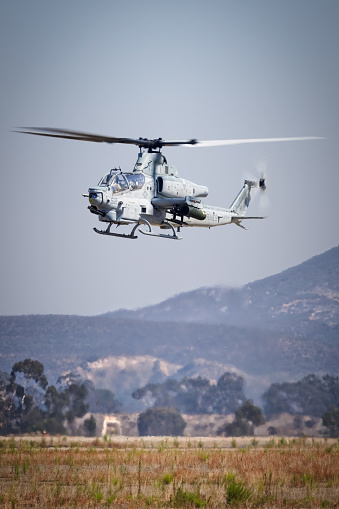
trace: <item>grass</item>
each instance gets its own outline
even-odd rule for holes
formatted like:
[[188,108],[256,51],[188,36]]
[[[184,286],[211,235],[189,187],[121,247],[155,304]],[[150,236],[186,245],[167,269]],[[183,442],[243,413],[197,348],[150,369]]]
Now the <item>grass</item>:
[[161,447],[154,446],[155,438],[152,442],[137,440],[120,441],[110,440],[66,441],[55,438],[43,442],[29,439],[0,440],[0,506],[4,508],[37,507],[51,508],[58,507],[185,508],[205,507],[210,509],[227,507],[246,508],[270,507],[275,508],[339,508],[339,441],[295,439],[283,439],[262,443],[259,438],[254,444],[249,441],[244,445],[238,437],[236,449],[230,439],[226,448],[220,440],[214,438],[207,448],[208,440],[178,444],[171,440],[162,440]]
[[241,480],[237,480],[235,475],[231,473],[226,475],[225,479],[225,483],[226,501],[228,505],[244,503],[249,502],[252,496],[252,492],[251,488],[247,487]]

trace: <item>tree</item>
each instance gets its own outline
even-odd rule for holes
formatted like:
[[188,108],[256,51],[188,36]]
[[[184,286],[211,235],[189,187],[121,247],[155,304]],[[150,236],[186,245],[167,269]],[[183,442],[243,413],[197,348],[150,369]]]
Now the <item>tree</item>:
[[[132,397],[138,400],[142,399],[146,397],[151,397],[154,401],[154,407],[167,407],[176,408],[178,411],[180,408],[180,404],[176,400],[178,394],[182,392],[183,388],[177,380],[173,379],[167,379],[164,383],[160,383],[156,384],[150,383],[143,387],[138,389],[132,393]],[[184,379],[181,381],[184,382]]]
[[61,392],[63,392],[65,396],[63,396],[67,402],[64,409],[64,419],[66,419],[69,425],[72,425],[75,419],[83,417],[87,412],[89,408],[89,405],[86,401],[88,390],[85,382],[82,381],[79,375],[76,375],[70,372],[63,375],[57,380],[57,384],[61,387]]
[[53,434],[62,434],[66,432],[66,430],[63,424],[65,418],[64,414],[70,403],[68,394],[64,391],[59,391],[53,386],[49,386],[47,390],[45,395],[46,417],[46,421],[45,428],[48,433]]
[[79,385],[75,383],[71,383],[65,390],[65,392],[69,398],[69,405],[66,411],[65,416],[69,424],[72,424],[76,417],[81,418],[87,413],[89,406],[85,401],[87,394],[87,390],[85,384],[83,383]]
[[296,415],[312,415],[320,418],[328,408],[333,405],[339,406],[339,385],[337,377],[326,375],[320,378],[313,374],[310,374],[300,380],[292,383],[285,382],[272,384],[267,391],[263,394],[264,410],[266,415],[271,415],[277,413],[287,412]]
[[255,426],[261,425],[265,423],[265,419],[263,415],[262,411],[260,407],[254,405],[252,400],[247,400],[236,410],[235,415],[236,419],[241,420],[239,419],[244,419],[250,422]]
[[1,371],[0,376],[0,430],[2,435],[6,435],[13,432],[13,421],[15,417],[15,405],[14,398],[13,394],[9,394],[7,388],[10,382],[10,374]]
[[11,377],[21,372],[25,377],[27,381],[34,380],[44,391],[48,385],[48,380],[44,373],[44,368],[43,364],[36,360],[28,359],[24,359],[26,360],[17,362],[13,365],[11,373]]
[[154,407],[165,407],[174,408],[181,413],[189,414],[212,413],[225,414],[234,412],[242,402],[246,399],[243,392],[243,378],[233,373],[227,373],[223,374],[218,381],[217,385],[212,384],[210,380],[201,377],[193,378],[184,378],[180,381],[173,379],[169,379],[162,383],[154,384],[149,384],[136,390],[131,396],[136,399],[152,398]]
[[219,390],[218,398],[217,411],[216,413],[225,414],[234,412],[239,406],[246,399],[243,392],[244,379],[242,377],[230,372],[226,372],[218,379],[217,386]]
[[88,403],[90,412],[109,413],[117,413],[121,412],[122,404],[116,399],[115,394],[111,391],[107,389],[96,389],[94,385],[90,380],[86,380],[84,383],[86,387],[87,391],[86,403]]
[[[44,373],[44,365],[37,360],[25,359],[14,364],[9,375],[0,371],[0,434],[21,433],[46,430],[49,434],[66,433],[64,425],[65,421],[72,425],[75,419],[83,417],[88,411],[89,405],[86,401],[88,391],[85,383],[76,375],[69,373],[59,378],[59,390],[54,385],[48,386],[48,380]],[[113,393],[103,391],[103,398],[116,408],[120,404],[114,398]],[[92,383],[92,391],[94,395],[97,391]],[[102,392],[100,390],[98,395],[102,396]],[[91,420],[90,426],[94,424]]]
[[61,433],[65,433],[64,421],[67,420],[68,424],[72,425],[75,419],[83,417],[87,413],[89,406],[85,401],[87,394],[87,389],[83,383],[79,385],[71,382],[70,385],[65,388],[58,391],[54,386],[49,386],[46,392],[45,397],[46,414],[45,427],[46,431],[52,434]]
[[322,418],[323,425],[326,429],[325,434],[332,438],[335,438],[339,437],[339,410],[336,406],[331,406],[325,413]]
[[217,431],[217,435],[222,435],[234,437],[245,436],[254,436],[254,428],[251,423],[244,419],[236,419],[231,423],[227,423],[219,427]]
[[38,361],[27,358],[23,361],[16,362],[13,366],[4,393],[2,384],[2,409],[5,413],[4,418],[5,428],[9,433],[37,431],[42,431],[44,427],[44,413],[41,407],[44,397],[44,393],[48,383],[47,379],[44,373],[44,365]]
[[84,428],[87,435],[93,437],[91,436],[95,436],[96,432],[96,420],[92,414],[91,416],[84,421]]
[[219,435],[224,434],[227,436],[254,436],[254,427],[258,426],[265,423],[265,420],[263,415],[261,409],[253,404],[252,400],[247,400],[236,410],[235,415],[235,420],[231,423],[226,423],[218,428],[217,433]]
[[148,409],[139,415],[137,421],[138,431],[140,436],[178,436],[182,435],[186,426],[186,423],[179,412],[174,409],[159,407],[154,407]]

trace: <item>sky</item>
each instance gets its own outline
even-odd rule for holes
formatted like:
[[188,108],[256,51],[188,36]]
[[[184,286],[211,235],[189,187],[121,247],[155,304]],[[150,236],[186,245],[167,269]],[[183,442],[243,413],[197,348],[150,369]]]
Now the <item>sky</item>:
[[[339,244],[338,156],[339,114],[339,2],[335,0],[230,0],[184,0],[160,1],[70,0],[0,0],[0,147],[1,315],[42,314],[97,315],[122,308],[133,309],[157,303],[180,293],[207,286],[237,287],[279,273]],[[181,177],[209,187],[208,204],[228,207],[242,186],[244,178],[257,177],[263,160],[266,164],[267,198],[264,209],[259,199],[252,199],[249,215],[267,215],[266,220],[249,222],[247,231],[231,225],[210,229],[183,229],[181,242],[139,235],[135,241],[97,235],[92,228],[100,226],[96,217],[87,211],[88,201],[82,197],[113,166],[131,172],[137,157],[137,147],[43,138],[14,133],[13,129],[23,126],[58,127],[118,137],[209,140],[214,139],[320,136],[326,140],[201,148],[171,147],[163,150],[170,164],[176,166]]]

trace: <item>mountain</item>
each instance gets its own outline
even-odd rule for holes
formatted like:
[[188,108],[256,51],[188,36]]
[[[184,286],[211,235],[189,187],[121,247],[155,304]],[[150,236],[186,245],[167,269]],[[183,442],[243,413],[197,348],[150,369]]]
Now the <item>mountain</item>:
[[94,317],[50,315],[0,316],[0,370],[9,371],[14,362],[30,357],[43,362],[50,383],[54,383],[59,374],[69,370],[77,371],[93,380],[97,387],[109,388],[125,400],[129,392],[151,380],[162,381],[168,376],[177,377],[201,375],[216,380],[222,371],[233,370],[244,376],[247,382],[246,396],[256,399],[271,382],[296,379],[311,373],[338,375],[339,360],[339,246],[297,266],[237,289],[219,287],[203,288],[180,294],[156,305],[132,311],[123,310]]
[[326,329],[326,336],[330,335],[334,340],[338,339],[339,305],[339,247],[336,247],[297,266],[286,270],[278,274],[249,284],[239,289],[219,287],[203,288],[178,295],[159,304],[134,311],[121,310],[111,314],[116,317],[141,320],[222,324],[244,327],[256,327],[272,330],[277,330],[318,337]]

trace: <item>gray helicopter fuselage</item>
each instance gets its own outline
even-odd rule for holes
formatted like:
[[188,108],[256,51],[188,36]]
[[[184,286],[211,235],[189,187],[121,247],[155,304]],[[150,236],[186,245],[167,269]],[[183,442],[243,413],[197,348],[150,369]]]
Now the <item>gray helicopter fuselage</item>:
[[150,224],[159,226],[166,222],[173,222],[173,224],[182,226],[211,227],[232,222],[232,215],[229,209],[209,206],[202,203],[200,198],[207,196],[208,190],[206,186],[199,185],[179,177],[176,168],[168,164],[166,159],[161,152],[140,152],[132,173],[125,173],[120,170],[113,170],[102,178],[97,186],[89,189],[90,211],[98,215],[99,221],[120,224],[127,224],[134,223],[140,219],[147,220]]

